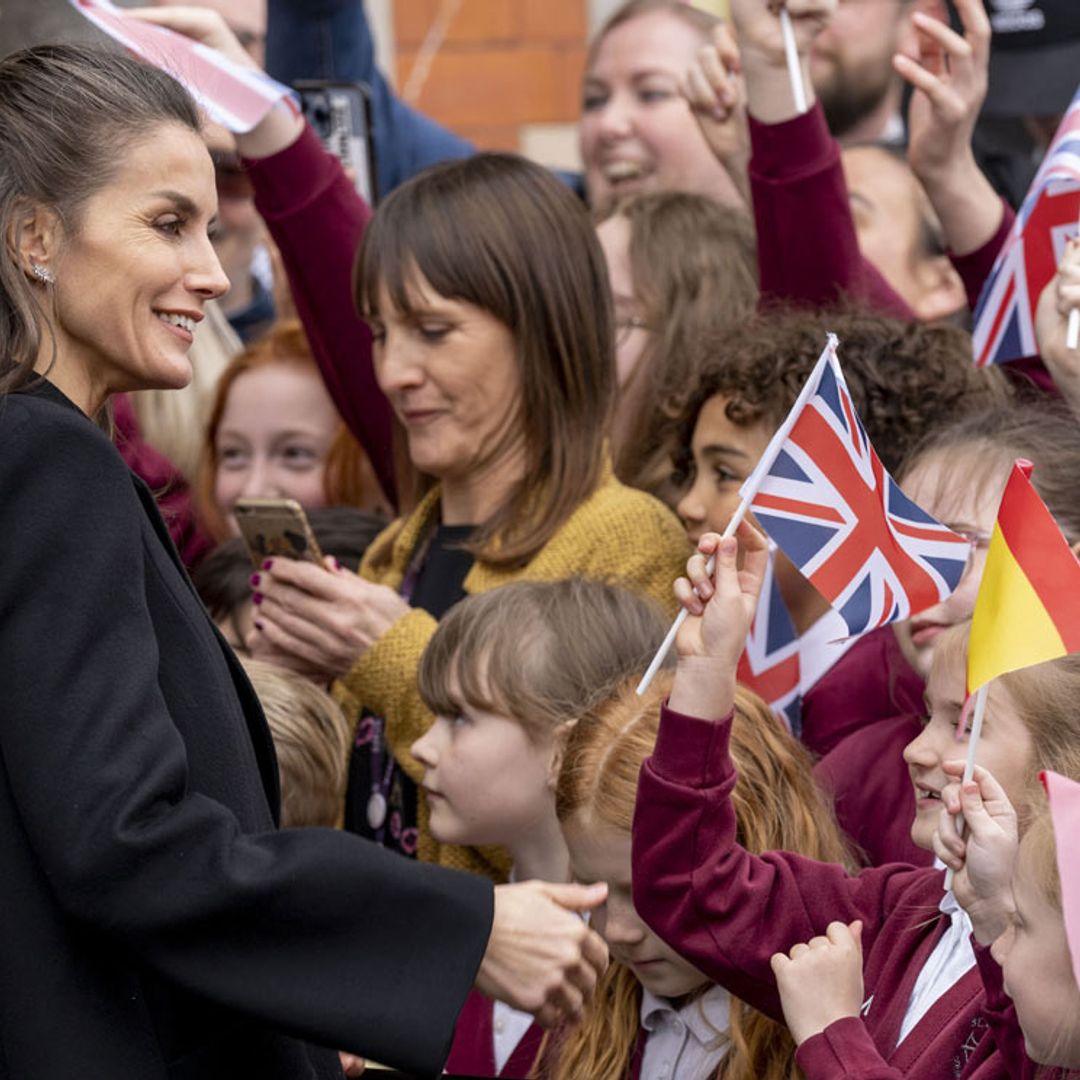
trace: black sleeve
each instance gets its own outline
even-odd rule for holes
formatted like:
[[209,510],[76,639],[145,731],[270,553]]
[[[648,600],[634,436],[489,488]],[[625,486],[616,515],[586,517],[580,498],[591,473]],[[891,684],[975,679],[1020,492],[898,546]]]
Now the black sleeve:
[[22,828],[63,912],[143,965],[206,998],[300,1036],[426,1073],[437,1071],[449,1047],[453,1024],[486,947],[493,907],[491,884],[479,878],[409,862],[341,832],[313,829],[245,835],[227,807],[189,789],[186,749],[157,683],[158,637],[142,586],[146,554],[137,503],[126,468],[104,436],[77,413],[40,423],[40,411],[10,400],[0,403],[0,614],[0,673],[4,700],[0,715],[0,782],[10,786]]

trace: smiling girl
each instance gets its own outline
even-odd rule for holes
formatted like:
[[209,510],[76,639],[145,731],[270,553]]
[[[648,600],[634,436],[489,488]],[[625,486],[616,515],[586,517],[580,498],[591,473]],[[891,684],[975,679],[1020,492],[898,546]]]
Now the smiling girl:
[[307,509],[338,505],[383,512],[389,509],[363,450],[345,428],[321,379],[302,328],[295,320],[282,320],[232,360],[221,374],[209,418],[196,490],[201,518],[218,541],[239,534],[231,509],[240,497],[273,497],[294,499]]
[[[797,1060],[809,1076],[834,1077],[851,1068],[888,1068],[911,1078],[1019,1076],[1028,1065],[1016,1038],[996,965],[985,948],[970,945],[971,925],[950,892],[943,896],[941,871],[893,864],[851,875],[842,868],[777,850],[755,857],[739,843],[730,793],[738,775],[728,751],[736,665],[767,559],[764,538],[744,524],[737,542],[705,536],[676,589],[690,613],[677,640],[679,658],[672,694],[662,710],[656,751],[642,770],[633,838],[634,900],[654,931],[712,978],[775,1018],[782,1013],[771,957],[824,934],[831,923],[860,921],[866,1000],[850,999],[818,1028],[804,1028]],[[1038,787],[1037,770],[1073,761],[1080,734],[1074,703],[1079,687],[1071,673],[1055,689],[1038,668],[1003,677],[990,694],[982,754],[1001,771],[1002,787],[1017,805],[1029,806]],[[921,796],[911,833],[918,843],[930,845],[949,775],[945,763],[965,756],[965,742],[954,737],[965,685],[965,634],[956,629],[935,655],[930,694],[932,713],[922,740],[908,752],[913,782]],[[706,573],[706,557],[717,552],[716,575]],[[740,544],[742,570],[735,565]]]
[[[911,455],[899,477],[906,493],[936,518],[974,541],[972,556],[957,589],[945,601],[893,627],[900,650],[914,672],[926,679],[937,648],[947,630],[971,618],[1000,497],[1014,460],[1022,457],[1034,463],[1032,482],[1066,537],[1074,545],[1080,542],[1080,507],[1075,496],[1080,477],[1080,430],[1069,411],[1050,400],[984,410],[952,420],[931,431]],[[908,709],[852,732],[820,760],[817,777],[835,797],[838,820],[875,866],[893,861],[930,865],[929,849],[912,845],[907,828],[915,809],[913,792],[902,757],[905,747],[919,735],[921,710],[914,701]]]

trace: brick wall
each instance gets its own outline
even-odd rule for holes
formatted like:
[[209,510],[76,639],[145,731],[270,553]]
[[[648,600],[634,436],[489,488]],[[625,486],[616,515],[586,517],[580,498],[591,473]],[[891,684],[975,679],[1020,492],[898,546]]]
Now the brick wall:
[[[528,131],[536,125],[574,124],[577,120],[588,30],[587,0],[462,0],[414,106],[484,149],[523,149]],[[395,0],[393,7],[397,86],[403,89],[424,38],[436,17],[443,0]]]

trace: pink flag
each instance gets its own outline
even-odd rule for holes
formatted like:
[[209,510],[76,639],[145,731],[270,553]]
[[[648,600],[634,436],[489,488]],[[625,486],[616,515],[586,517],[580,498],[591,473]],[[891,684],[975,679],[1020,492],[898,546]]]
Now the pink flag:
[[1057,864],[1060,878],[1065,927],[1070,949],[1074,977],[1080,986],[1080,862],[1070,855],[1070,849],[1080,831],[1080,784],[1047,769],[1040,774],[1048,794],[1057,847]]
[[104,32],[147,62],[169,73],[186,87],[212,119],[234,132],[246,132],[255,127],[281,99],[292,100],[289,89],[258,70],[244,68],[213,50],[171,30],[131,18],[108,0],[70,0],[74,7]]

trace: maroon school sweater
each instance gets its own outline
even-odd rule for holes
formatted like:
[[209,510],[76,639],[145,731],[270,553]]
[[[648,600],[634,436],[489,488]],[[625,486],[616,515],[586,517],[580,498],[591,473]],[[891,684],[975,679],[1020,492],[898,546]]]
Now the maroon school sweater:
[[780,850],[753,857],[736,843],[736,821],[730,798],[736,775],[728,750],[731,716],[715,723],[684,716],[664,708],[655,751],[642,767],[633,830],[633,885],[636,910],[657,933],[711,979],[778,1021],[783,1015],[769,961],[772,954],[824,933],[829,922],[863,920],[865,1006],[862,1019],[869,1039],[853,1046],[853,1069],[874,1064],[869,1046],[881,1061],[913,1080],[1005,1080],[1023,1075],[1026,1059],[1016,1044],[1016,1025],[988,1004],[979,967],[971,969],[936,1002],[898,1048],[895,1044],[916,978],[949,923],[939,910],[944,877],[940,871],[893,864],[850,875],[841,867]]
[[847,737],[871,724],[905,713],[917,713],[922,709],[924,682],[902,654],[892,626],[884,626],[860,637],[803,696],[801,712],[801,739],[814,754],[825,755]]
[[519,1078],[528,1077],[537,1057],[544,1032],[535,1022],[530,1026],[518,1043],[501,1071],[495,1069],[494,1035],[493,1031],[494,1001],[475,989],[469,993],[457,1021],[453,1043],[445,1068],[445,1072],[453,1076]]
[[904,747],[921,733],[922,725],[919,715],[907,714],[870,724],[846,737],[817,763],[813,772],[821,787],[833,797],[837,819],[841,827],[866,856],[867,865],[878,866],[891,862],[907,863],[914,866],[931,866],[933,854],[919,847],[911,840],[910,829],[915,813],[914,791],[903,755]]

